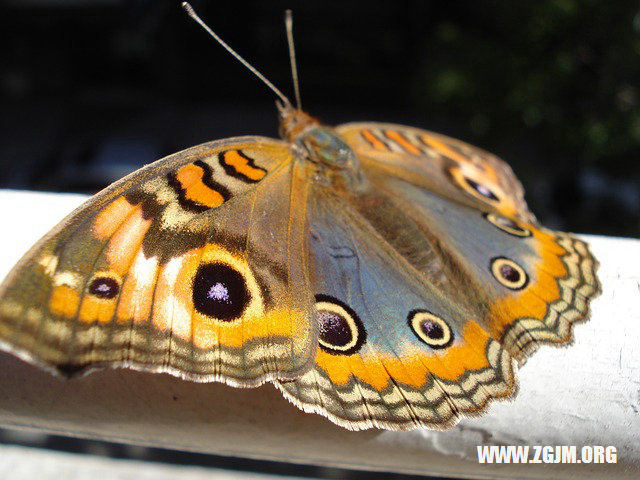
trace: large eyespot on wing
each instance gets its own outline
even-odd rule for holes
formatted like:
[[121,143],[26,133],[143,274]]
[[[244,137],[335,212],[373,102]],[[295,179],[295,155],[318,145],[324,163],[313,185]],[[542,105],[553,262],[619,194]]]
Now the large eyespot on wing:
[[54,372],[69,376],[104,366],[122,366],[151,371],[161,371],[198,381],[221,381],[240,386],[252,386],[274,378],[291,379],[308,369],[317,343],[316,327],[310,321],[312,307],[305,267],[304,216],[298,211],[306,206],[306,171],[296,166],[285,143],[264,138],[248,137],[204,144],[166,158],[136,172],[96,195],[45,236],[15,267],[0,288],[0,347]]
[[527,207],[522,186],[506,163],[488,152],[455,139],[428,131],[400,125],[372,123],[351,123],[336,127],[337,131],[357,154],[365,170],[381,170],[381,175],[403,178],[438,194],[456,200],[485,211],[490,211],[527,222],[533,221],[534,217]]
[[366,340],[366,330],[362,322],[356,313],[347,305],[336,298],[327,295],[319,294],[316,297],[316,316],[318,324],[319,336],[319,347],[328,353],[336,355],[350,355],[359,351]]

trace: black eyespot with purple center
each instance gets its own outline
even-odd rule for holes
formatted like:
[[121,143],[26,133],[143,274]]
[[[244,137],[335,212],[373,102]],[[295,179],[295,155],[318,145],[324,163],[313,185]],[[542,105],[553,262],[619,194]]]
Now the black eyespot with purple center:
[[505,257],[496,257],[491,260],[490,267],[492,274],[500,284],[512,290],[521,290],[527,286],[529,279],[527,274],[523,268],[515,262]]
[[200,313],[218,320],[231,321],[240,317],[249,303],[251,297],[244,278],[241,273],[226,263],[206,263],[199,266],[193,280],[192,297],[195,309]]
[[454,336],[451,328],[445,320],[431,312],[426,310],[412,310],[408,316],[408,324],[411,329],[418,339],[434,349],[443,349],[449,347],[453,342]]
[[90,294],[103,299],[112,299],[118,295],[120,288],[119,282],[114,277],[102,275],[97,275],[91,282],[88,288]]
[[464,175],[464,180],[470,188],[474,190],[477,194],[490,200],[495,202],[499,202],[500,200],[494,192],[489,188],[485,185],[477,182],[465,176]]
[[350,355],[358,352],[366,340],[366,332],[361,320],[357,315],[349,306],[337,299],[328,295],[318,294],[316,297],[316,317],[318,322],[319,332],[319,344],[321,349],[326,352],[335,355]]

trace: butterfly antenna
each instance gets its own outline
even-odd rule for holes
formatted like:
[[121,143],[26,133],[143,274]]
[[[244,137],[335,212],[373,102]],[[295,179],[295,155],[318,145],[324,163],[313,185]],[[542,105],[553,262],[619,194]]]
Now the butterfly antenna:
[[286,96],[283,95],[281,91],[274,86],[268,79],[236,52],[213,31],[197,14],[188,2],[182,2],[182,6],[189,16],[195,21],[224,48],[242,64],[261,80],[265,84],[287,105],[291,105],[291,103]]
[[293,26],[292,11],[288,8],[285,13],[285,22],[288,44],[292,76],[297,106],[298,110],[302,110],[298,76],[293,33]]

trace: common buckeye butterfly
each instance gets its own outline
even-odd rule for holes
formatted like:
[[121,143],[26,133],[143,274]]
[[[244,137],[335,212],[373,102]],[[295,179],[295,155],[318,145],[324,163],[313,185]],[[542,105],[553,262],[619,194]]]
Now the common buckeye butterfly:
[[255,136],[231,138],[203,144],[169,156],[132,173],[91,198],[46,235],[19,262],[0,287],[0,347],[57,374],[71,376],[102,367],[124,367],[166,373],[197,382],[219,381],[247,388],[271,381],[294,404],[350,429],[447,428],[462,415],[481,413],[491,399],[507,397],[515,391],[515,368],[541,344],[566,344],[571,340],[573,324],[587,319],[590,301],[599,291],[595,260],[584,242],[570,234],[548,230],[537,222],[525,203],[522,187],[507,164],[491,154],[452,138],[408,126],[366,122],[327,127],[282,97],[279,104],[281,140]]

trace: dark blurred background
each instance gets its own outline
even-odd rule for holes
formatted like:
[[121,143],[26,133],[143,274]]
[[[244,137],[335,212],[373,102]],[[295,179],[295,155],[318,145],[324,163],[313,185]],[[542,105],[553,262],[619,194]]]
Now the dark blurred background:
[[[524,184],[530,206],[545,225],[570,231],[640,237],[640,6],[638,1],[547,0],[514,3],[510,0],[444,2],[412,0],[388,2],[264,1],[192,1],[197,11],[227,41],[292,98],[283,16],[285,8],[293,8],[303,104],[308,112],[330,124],[359,120],[398,122],[441,132],[473,143],[506,158]],[[183,13],[177,0],[0,0],[0,187],[92,193],[146,163],[201,142],[230,136],[258,134],[277,137],[277,121],[273,95]],[[103,451],[108,455],[216,465],[292,474],[273,464],[191,456],[139,448],[134,456],[126,447],[40,436],[37,445],[74,451]],[[313,469],[293,474],[348,479],[350,474]],[[0,442],[26,444],[17,433],[0,432]]]
[[[515,3],[505,0],[475,2],[403,1],[386,2],[256,1],[193,1],[194,6],[215,30],[286,93],[292,92],[282,11],[293,8],[303,104],[307,111],[329,124],[360,120],[392,121],[426,128],[457,137],[496,153],[510,163],[525,186],[531,208],[546,226],[580,232],[640,237],[640,17],[638,1],[545,0]],[[274,96],[184,14],[177,0],[0,0],[0,187],[65,191],[95,192],[135,168],[191,145],[229,136],[253,134],[278,136]]]

